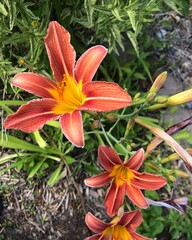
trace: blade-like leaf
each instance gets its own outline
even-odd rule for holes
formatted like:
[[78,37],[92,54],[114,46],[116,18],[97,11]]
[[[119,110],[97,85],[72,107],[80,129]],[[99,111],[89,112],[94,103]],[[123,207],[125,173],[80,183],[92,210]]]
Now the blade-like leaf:
[[15,153],[17,154],[13,154],[2,156],[0,159],[0,164],[3,164],[10,161],[11,160],[15,158],[20,157],[28,156],[30,154],[26,153]]
[[7,134],[2,134],[1,132],[0,141],[0,146],[13,149],[19,149],[31,151],[40,152],[44,152],[45,150],[37,146],[27,142],[24,140],[22,140],[16,137],[11,136]]
[[43,164],[45,160],[45,158],[43,159],[35,165],[35,166],[30,172],[28,176],[28,179],[32,178],[37,172]]
[[52,186],[60,179],[60,175],[62,168],[63,164],[60,164],[60,165],[52,174],[48,181],[48,185]]

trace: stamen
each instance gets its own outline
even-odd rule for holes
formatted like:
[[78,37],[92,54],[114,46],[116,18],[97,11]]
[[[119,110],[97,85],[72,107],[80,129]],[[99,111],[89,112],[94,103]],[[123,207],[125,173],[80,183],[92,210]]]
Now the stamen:
[[56,83],[57,85],[57,89],[60,97],[63,101],[64,88],[66,87],[67,78],[65,74],[64,73],[62,82],[58,82]]
[[63,75],[63,79],[61,82],[57,82],[57,95],[55,94],[57,102],[58,100],[59,102],[59,107],[58,107],[54,110],[58,112],[64,113],[68,112],[69,113],[75,110],[84,103],[84,101],[86,97],[82,92],[82,84],[81,82],[77,83],[76,82],[71,76],[65,74]]
[[121,184],[125,182],[129,185],[131,183],[130,181],[133,177],[134,179],[134,174],[130,169],[126,167],[121,165],[117,165],[111,173],[110,176],[114,176],[117,184],[121,185]]

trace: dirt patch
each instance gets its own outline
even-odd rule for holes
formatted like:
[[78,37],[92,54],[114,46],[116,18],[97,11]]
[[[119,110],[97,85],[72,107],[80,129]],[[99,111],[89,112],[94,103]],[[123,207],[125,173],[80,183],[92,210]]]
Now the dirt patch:
[[15,176],[14,179],[5,174],[1,178],[1,183],[4,179],[1,189],[5,189],[2,195],[3,205],[1,203],[0,230],[0,239],[15,239],[19,240],[44,239],[78,240],[89,236],[90,233],[84,221],[85,215],[82,208],[80,199],[72,185],[69,179],[65,179],[53,187],[47,186],[45,179],[38,183],[37,178],[35,181],[29,182],[18,176],[18,172],[11,173],[11,176]]

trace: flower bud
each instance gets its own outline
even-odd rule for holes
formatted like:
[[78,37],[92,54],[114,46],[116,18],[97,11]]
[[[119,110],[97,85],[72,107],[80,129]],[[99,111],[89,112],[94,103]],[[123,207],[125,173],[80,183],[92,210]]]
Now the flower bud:
[[95,120],[94,119],[93,124],[94,129],[97,129],[101,127],[101,122],[99,120]]
[[128,144],[127,143],[126,148],[130,153],[132,149],[132,148],[130,144]]
[[18,64],[23,65],[25,63],[23,59],[19,59],[18,62]]
[[155,165],[152,163],[148,162],[144,162],[145,165],[156,171],[159,171],[159,168]]
[[168,99],[168,97],[166,96],[159,96],[155,98],[155,102],[162,104],[166,103]]
[[175,171],[175,175],[178,176],[185,178],[188,178],[190,175],[187,173],[183,171],[179,170],[176,169]]
[[192,101],[192,89],[189,89],[174,95],[168,98],[167,103],[166,101],[166,106],[171,106],[178,105],[188,102]]
[[136,93],[133,99],[135,101],[139,100],[139,98],[141,94],[140,93]]
[[155,80],[149,91],[149,93],[157,93],[158,91],[162,86],[166,80],[167,76],[167,72],[166,71],[162,73],[155,79]]
[[111,113],[110,113],[105,116],[107,120],[108,119],[110,121],[116,121],[117,120],[117,116],[115,114]]
[[155,98],[156,97],[156,93],[152,92],[148,94],[147,99],[148,102],[152,102]]
[[36,28],[39,24],[40,23],[36,21],[32,21],[31,26],[32,24],[32,27]]
[[170,175],[169,176],[170,181],[175,182],[176,182],[176,178],[174,176]]

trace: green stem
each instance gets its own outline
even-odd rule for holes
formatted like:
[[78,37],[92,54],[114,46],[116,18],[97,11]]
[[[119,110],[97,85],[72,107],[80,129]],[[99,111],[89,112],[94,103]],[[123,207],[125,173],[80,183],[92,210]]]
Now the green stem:
[[0,106],[8,105],[19,106],[23,104],[27,103],[27,101],[15,100],[3,100],[1,101],[0,102]]
[[104,137],[105,136],[107,143],[108,141],[109,146],[113,148],[113,146],[107,135],[107,134],[102,124],[101,126],[103,133]]
[[100,145],[104,145],[104,142],[102,138],[101,137],[101,136],[98,131],[96,131],[94,132],[97,138]]
[[[116,122],[115,122],[113,126],[109,129],[108,133],[112,133],[111,132],[119,122],[121,118],[119,117],[118,118]],[[124,113],[126,109],[125,107],[120,115],[118,115],[116,116],[122,116]]]

